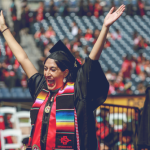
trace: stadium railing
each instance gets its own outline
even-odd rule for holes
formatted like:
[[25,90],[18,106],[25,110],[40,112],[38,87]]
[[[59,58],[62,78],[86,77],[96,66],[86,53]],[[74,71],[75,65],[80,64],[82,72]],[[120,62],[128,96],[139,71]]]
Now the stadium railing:
[[140,109],[136,107],[125,106],[121,105],[103,104],[96,110],[96,132],[98,143],[98,150],[104,149],[117,150],[125,150],[129,149],[132,150],[136,150],[138,149],[137,144],[138,136],[138,132],[140,121]]

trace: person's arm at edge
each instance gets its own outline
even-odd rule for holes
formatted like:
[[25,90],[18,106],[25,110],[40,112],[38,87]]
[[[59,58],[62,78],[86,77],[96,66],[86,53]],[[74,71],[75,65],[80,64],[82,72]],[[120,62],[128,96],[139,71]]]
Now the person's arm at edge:
[[[15,39],[11,33],[9,29],[7,29],[7,25],[6,27],[4,18],[3,13],[1,10],[0,21],[0,29],[2,33],[10,48],[16,58],[21,65],[26,74],[27,74],[28,78],[29,78],[36,73],[37,73],[37,71],[33,64],[32,64],[24,50],[22,48]],[[8,30],[5,30],[6,29]]]
[[89,56],[92,60],[98,60],[104,47],[105,42],[107,34],[109,30],[109,28],[122,14],[125,9],[125,5],[121,5],[113,14],[114,8],[114,7],[111,9],[105,18],[103,26],[99,36]]

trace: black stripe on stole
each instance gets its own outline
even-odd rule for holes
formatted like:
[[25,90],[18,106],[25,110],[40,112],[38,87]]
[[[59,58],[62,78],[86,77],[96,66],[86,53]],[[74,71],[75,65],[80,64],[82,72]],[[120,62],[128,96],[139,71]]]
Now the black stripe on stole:
[[[60,96],[56,97],[56,125],[58,128],[56,128],[56,149],[74,149],[76,147],[75,144],[76,139],[75,138],[75,124],[74,124],[70,127],[74,127],[74,131],[72,131],[74,132],[65,130],[68,129],[67,126],[65,128],[67,129],[64,130],[63,126],[61,131],[61,126],[59,126],[60,125],[64,122],[62,121],[70,123],[69,120],[65,119],[64,120],[62,119],[61,121],[63,122],[60,122],[60,117],[59,115],[63,115],[62,118],[69,118],[70,116],[69,117],[70,113],[69,115],[70,112],[72,117],[71,122],[72,123],[74,123],[74,95],[58,95]],[[59,125],[57,126],[57,123],[59,122]],[[68,111],[68,115],[67,113]]]
[[74,99],[73,101],[74,95],[58,95],[60,96],[56,97],[56,110],[59,109],[74,109]]

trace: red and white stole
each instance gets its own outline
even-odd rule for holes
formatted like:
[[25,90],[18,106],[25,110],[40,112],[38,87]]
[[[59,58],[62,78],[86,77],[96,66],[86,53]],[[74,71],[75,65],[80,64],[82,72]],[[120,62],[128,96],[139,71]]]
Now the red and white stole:
[[[59,90],[57,94],[55,95],[53,105],[51,109],[50,119],[49,120],[48,131],[46,145],[46,149],[53,149],[58,150],[63,149],[74,150],[74,137],[75,131],[76,133],[77,146],[77,150],[80,150],[79,138],[78,127],[77,116],[76,111],[74,107],[74,99],[73,101],[74,93],[74,83],[67,83],[63,90]],[[32,115],[32,111],[38,110],[37,119],[35,120],[31,118],[34,122],[32,120],[32,124],[33,128],[31,134],[29,145],[30,148],[37,148],[41,149],[40,143],[40,139],[42,124],[43,113],[45,108],[46,103],[48,99],[48,95],[49,91],[45,90],[42,90],[37,97],[37,98],[31,109],[31,113]],[[35,116],[35,113],[34,115],[31,116]]]

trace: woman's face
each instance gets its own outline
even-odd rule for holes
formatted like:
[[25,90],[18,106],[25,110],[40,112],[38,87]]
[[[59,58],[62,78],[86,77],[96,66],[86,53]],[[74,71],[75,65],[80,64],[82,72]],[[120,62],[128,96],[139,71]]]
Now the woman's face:
[[68,75],[69,71],[67,68],[65,71],[61,71],[59,67],[57,65],[53,59],[48,58],[45,63],[44,68],[44,74],[47,84],[49,90],[55,90],[62,87],[64,83],[63,84],[63,79]]

